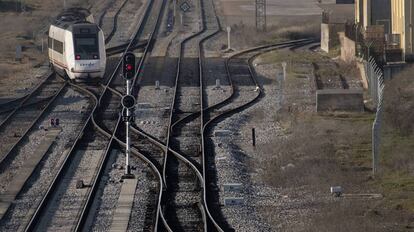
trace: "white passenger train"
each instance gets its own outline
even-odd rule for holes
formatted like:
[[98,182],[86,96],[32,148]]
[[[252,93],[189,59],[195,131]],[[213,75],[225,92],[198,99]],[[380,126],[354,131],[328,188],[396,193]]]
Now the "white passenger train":
[[50,27],[49,31],[48,48],[49,60],[52,68],[60,74],[68,77],[72,80],[83,78],[89,79],[94,78],[94,79],[103,77],[105,71],[106,61],[106,57],[104,37],[102,30],[94,23],[93,17],[88,10],[81,8],[71,8],[66,10],[58,16],[56,20]]

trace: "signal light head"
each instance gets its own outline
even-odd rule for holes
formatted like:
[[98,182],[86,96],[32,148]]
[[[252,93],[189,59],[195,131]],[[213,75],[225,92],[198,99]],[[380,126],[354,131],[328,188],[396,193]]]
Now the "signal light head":
[[81,56],[80,55],[76,55],[75,58],[76,60],[80,60],[81,58]]
[[126,67],[127,72],[128,71],[132,71],[133,70],[133,66],[131,64],[127,64]]
[[135,75],[135,56],[134,54],[129,52],[130,53],[126,53],[123,60],[123,74],[124,78],[128,80],[132,79]]

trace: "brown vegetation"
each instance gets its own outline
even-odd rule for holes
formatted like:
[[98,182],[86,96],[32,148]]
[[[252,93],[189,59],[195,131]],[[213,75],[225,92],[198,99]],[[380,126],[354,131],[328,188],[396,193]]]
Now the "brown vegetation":
[[413,134],[414,126],[413,120],[414,118],[414,85],[412,73],[414,67],[410,67],[404,71],[392,80],[386,83],[385,100],[385,113],[386,123],[390,125],[390,129],[396,129],[400,135],[405,136],[409,136]]
[[381,160],[380,165],[380,177],[378,181],[384,192],[390,197],[390,206],[411,210],[409,211],[414,212],[414,161],[413,157],[414,145],[414,125],[412,121],[414,117],[414,83],[412,79],[412,73],[413,67],[411,66],[389,81],[386,81],[386,86],[384,100],[384,113],[382,123],[382,130],[380,156]]
[[[406,81],[399,81],[395,84],[387,83],[387,94],[398,92],[397,96],[387,97],[385,119],[392,118],[394,122],[387,127],[392,136],[383,141],[382,153],[388,153],[382,155],[381,174],[372,177],[371,166],[371,130],[374,114],[370,113],[355,114],[341,113],[316,114],[305,109],[311,94],[306,95],[303,89],[307,82],[306,78],[295,78],[292,73],[284,84],[286,95],[284,105],[275,118],[285,131],[285,136],[276,138],[270,143],[265,145],[258,153],[272,154],[272,158],[264,163],[263,180],[289,198],[293,203],[286,205],[282,210],[272,213],[295,215],[293,220],[300,223],[285,223],[269,217],[272,222],[284,231],[397,231],[412,231],[414,222],[413,218],[414,200],[414,161],[411,156],[414,149],[412,132],[395,133],[396,128],[408,129],[404,125],[408,118],[413,118],[413,85],[408,76]],[[345,193],[350,195],[338,198],[330,197],[329,186],[341,185]],[[266,63],[279,62],[281,57],[286,57],[289,52],[281,53],[262,58],[260,62]],[[288,58],[295,61],[309,58],[308,62],[323,61],[314,56],[299,53]],[[336,71],[342,75],[354,75],[349,65],[340,66]],[[382,197],[373,199],[359,195],[368,193],[381,194]],[[401,101],[407,103],[397,109],[399,116],[394,115],[394,106]],[[292,70],[297,70],[300,62],[292,62]]]

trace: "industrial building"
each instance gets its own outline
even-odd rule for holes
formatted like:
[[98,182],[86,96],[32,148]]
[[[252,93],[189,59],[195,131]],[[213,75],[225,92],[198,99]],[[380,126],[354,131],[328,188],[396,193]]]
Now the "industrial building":
[[413,0],[392,0],[391,8],[392,12],[392,35],[393,33],[392,39],[394,43],[399,45],[399,47],[402,51],[403,57],[406,60],[410,60],[410,61],[414,60],[414,56],[413,43],[414,42],[413,29],[414,18],[413,15],[414,5]]
[[363,28],[367,28],[368,26],[377,25],[384,25],[384,30],[386,34],[389,34],[391,30],[391,0],[355,0],[355,20],[356,24],[363,26]]

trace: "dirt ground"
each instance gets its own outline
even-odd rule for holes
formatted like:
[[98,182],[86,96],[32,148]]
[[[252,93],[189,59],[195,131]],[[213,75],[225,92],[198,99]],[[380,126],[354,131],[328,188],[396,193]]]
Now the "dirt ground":
[[[257,61],[257,69],[266,94],[264,98],[240,117],[245,119],[243,126],[235,129],[235,134],[241,134],[232,138],[239,153],[244,157],[238,164],[238,169],[247,170],[247,183],[242,182],[249,194],[245,196],[249,212],[260,212],[261,224],[270,225],[273,231],[414,231],[414,219],[412,199],[413,180],[409,176],[400,174],[397,167],[412,168],[411,162],[406,162],[407,156],[401,156],[398,162],[391,162],[394,167],[391,172],[373,177],[371,171],[371,128],[374,117],[374,113],[336,113],[316,114],[315,109],[315,97],[312,88],[309,84],[311,71],[298,73],[294,70],[309,68],[309,63],[315,61],[315,56],[303,52],[289,56],[294,59],[302,60],[290,66],[289,77],[284,84],[279,77],[281,70],[280,59],[288,57],[290,52],[283,51],[276,55],[265,56]],[[272,11],[274,16],[268,18],[271,22],[267,33],[257,32],[254,27],[254,9],[251,2],[221,0],[217,4],[222,25],[232,25],[233,46],[237,50],[256,45],[276,41],[312,37],[318,38],[320,34],[320,13],[302,14],[291,9],[284,15],[276,10]],[[404,140],[408,144],[412,136],[402,140],[399,135],[396,139],[394,135],[384,147],[390,153],[387,157],[396,155],[390,151]],[[331,196],[329,187],[336,185],[343,186],[345,196],[338,198]],[[343,76],[356,75],[356,68],[344,65],[334,72],[342,72]],[[258,145],[254,149],[251,145],[251,127],[256,127]],[[412,154],[412,143],[400,149],[406,154]],[[302,1],[312,13],[312,1]],[[361,86],[353,77],[350,81],[350,86]],[[295,1],[275,1],[289,5]],[[225,41],[225,35],[222,33],[220,40]],[[287,14],[297,13],[294,17]]]
[[[412,182],[412,162],[407,162],[407,156],[400,155],[398,161],[383,163],[389,168],[382,174],[373,178],[371,171],[371,128],[374,115],[368,112],[362,113],[330,112],[321,114],[315,112],[314,90],[310,84],[309,72],[303,71],[298,76],[295,70],[302,70],[307,67],[306,63],[316,59],[314,54],[309,61],[304,59],[292,62],[291,69],[285,82],[277,79],[281,67],[277,59],[271,59],[269,53],[255,62],[266,91],[263,103],[259,103],[247,116],[250,122],[241,129],[248,138],[250,128],[255,126],[259,137],[274,134],[270,138],[262,139],[254,150],[248,145],[241,145],[249,155],[248,164],[252,181],[259,186],[270,186],[279,198],[273,204],[257,207],[264,217],[266,222],[272,224],[272,228],[284,231],[414,231],[414,215],[412,209]],[[345,195],[338,198],[330,195],[329,188],[337,185],[343,187]],[[265,98],[270,98],[278,105],[275,110],[269,110]],[[412,144],[401,149],[407,155]],[[286,58],[290,51],[282,51]],[[386,143],[389,148],[397,143]],[[391,185],[400,190],[393,192]],[[405,175],[400,175],[402,170],[407,170]],[[277,103],[276,99],[282,99],[282,103]],[[404,106],[404,112],[409,112]]]
[[[282,41],[303,38],[320,38],[321,9],[318,5],[316,1],[312,0],[301,1],[297,0],[292,1],[272,0],[267,1],[267,26],[266,31],[258,31],[255,26],[255,14],[254,1],[224,0],[215,0],[216,9],[220,19],[220,23],[224,31],[227,26],[231,26],[231,31],[232,49],[239,50],[250,47]],[[223,32],[219,34],[217,41],[216,41],[223,50],[226,46],[226,38],[227,34]]]
[[[289,21],[293,19],[297,20],[298,17],[303,17],[304,19],[317,16],[318,18],[321,13],[321,9],[317,6],[317,2],[314,0],[267,0],[267,7],[266,11],[267,15],[267,22],[268,26],[278,25],[282,22]],[[255,25],[255,1],[243,0],[216,0],[217,8],[226,20],[225,24],[229,25],[242,23],[248,25]]]
[[[55,17],[63,8],[63,1],[45,0],[25,0],[25,10],[23,11],[19,1],[13,1],[0,1],[0,16],[1,20],[0,29],[0,42],[0,97],[5,98],[22,95],[28,91],[44,75],[48,68],[44,67],[47,56],[46,49],[47,48],[46,33],[48,27]],[[75,6],[86,7],[90,5],[89,1],[77,0],[67,1],[67,7]],[[22,61],[15,61],[16,51],[16,46],[22,46]],[[44,49],[42,53],[42,38],[43,40]],[[93,5],[100,2],[94,1]]]

